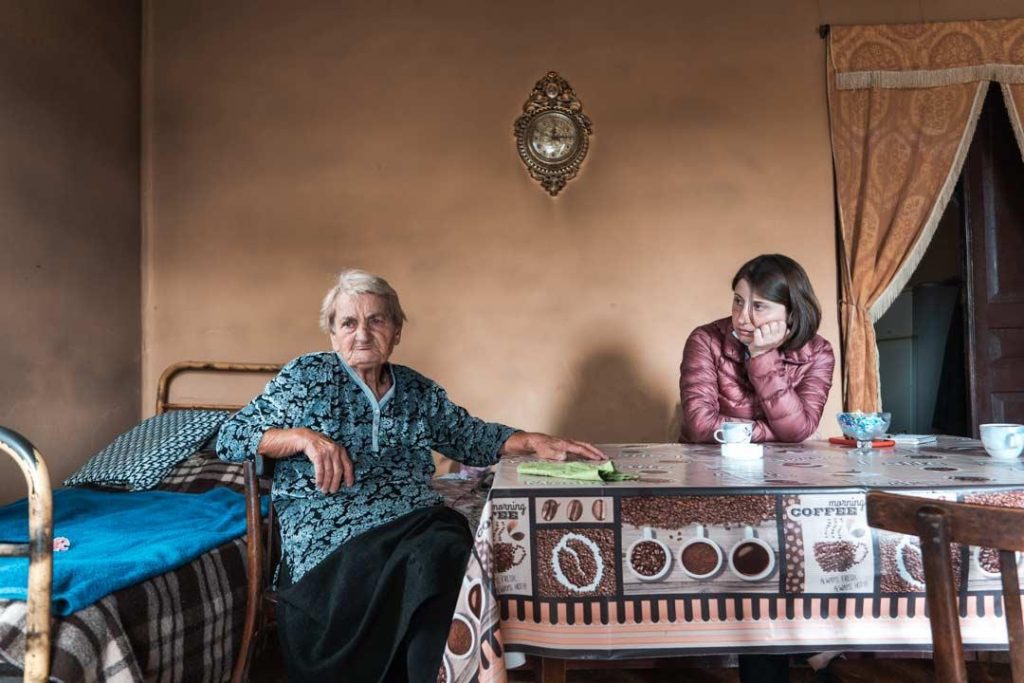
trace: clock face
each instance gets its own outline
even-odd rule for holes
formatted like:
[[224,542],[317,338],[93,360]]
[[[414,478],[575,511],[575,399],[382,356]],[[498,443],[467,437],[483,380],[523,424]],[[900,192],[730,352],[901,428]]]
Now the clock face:
[[559,112],[546,112],[536,117],[530,124],[526,134],[526,140],[530,152],[538,159],[545,162],[556,162],[565,160],[571,155],[577,145],[578,133],[575,122],[568,116]]

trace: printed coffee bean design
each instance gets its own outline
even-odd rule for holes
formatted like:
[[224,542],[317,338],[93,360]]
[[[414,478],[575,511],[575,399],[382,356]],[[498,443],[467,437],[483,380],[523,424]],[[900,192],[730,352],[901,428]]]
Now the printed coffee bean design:
[[596,521],[604,521],[605,517],[605,505],[603,499],[598,499],[594,501],[592,508],[592,515]]
[[[786,588],[787,592],[793,594],[803,593],[805,589],[805,563],[803,541],[803,531],[802,526],[787,516],[784,525],[784,544],[788,567],[785,574]],[[792,506],[800,503],[800,498],[796,496],[783,496],[783,508],[788,509]]]
[[498,542],[493,544],[494,564],[494,568],[496,572],[500,573],[508,571],[522,562],[526,554],[525,549],[523,546],[506,542]]
[[559,508],[559,502],[553,499],[548,499],[542,505],[541,514],[542,520],[549,521],[553,520]]
[[857,564],[864,560],[867,554],[867,546],[862,543],[854,543],[846,540],[838,541],[817,542],[813,545],[815,558],[823,571],[831,573],[847,571]]
[[998,550],[994,548],[981,548],[978,552],[978,563],[984,571],[995,575],[1001,571],[1001,564]]
[[681,560],[685,568],[690,572],[695,575],[703,577],[714,571],[717,567],[719,560],[718,555],[714,547],[710,544],[702,541],[689,544],[683,551],[681,556]]
[[964,502],[986,505],[992,505],[1004,507],[1011,507],[1024,508],[1024,492],[1020,491],[1001,491],[1003,492],[969,494],[964,497]]
[[814,558],[825,573],[845,572],[861,562],[867,557],[868,548],[865,543],[847,538],[848,531],[845,524],[840,520],[833,518],[828,521],[825,528],[825,540],[816,542],[813,547]]
[[644,540],[633,546],[630,561],[633,568],[637,573],[647,577],[655,576],[663,570],[668,559],[668,555],[659,543],[649,540]]
[[902,547],[901,553],[903,565],[910,576],[914,581],[920,585],[924,586],[924,576],[922,556],[919,549],[915,546],[907,544]]
[[593,553],[588,549],[581,547],[578,542],[570,541],[564,549],[558,551],[556,555],[559,569],[569,584],[578,589],[584,589],[591,584],[596,576],[596,564]]
[[751,495],[730,496],[691,496],[683,497],[661,496],[627,497],[622,499],[621,510],[623,521],[637,528],[648,526],[664,529],[680,529],[694,523],[729,526],[757,525],[766,520],[773,520],[775,516],[775,500],[773,496]]
[[536,586],[540,595],[547,597],[574,597],[596,595],[614,595],[617,578],[617,563],[605,561],[615,556],[615,535],[612,529],[537,529],[535,536],[537,563]]
[[568,516],[569,520],[574,522],[579,520],[582,516],[583,508],[582,504],[578,499],[574,499],[569,503],[568,510]]
[[448,650],[459,657],[469,652],[472,642],[472,634],[467,623],[461,619],[456,618],[452,621],[447,641]]
[[[1024,508],[1024,492],[1018,491],[1003,491],[991,493],[975,493],[964,496],[964,502],[976,504],[1005,507]],[[985,571],[994,574],[999,573],[1001,567],[998,550],[990,548],[983,548],[979,550],[978,562]]]
[[[919,549],[915,540],[904,541],[905,537],[897,535],[887,535],[879,540],[879,548],[881,560],[880,566],[881,570],[880,587],[882,592],[891,593],[918,592],[923,590],[923,566]],[[951,543],[950,550],[952,560],[951,564],[953,572],[955,585],[960,586],[962,565],[960,546]],[[905,578],[899,567],[901,562],[907,575]]]

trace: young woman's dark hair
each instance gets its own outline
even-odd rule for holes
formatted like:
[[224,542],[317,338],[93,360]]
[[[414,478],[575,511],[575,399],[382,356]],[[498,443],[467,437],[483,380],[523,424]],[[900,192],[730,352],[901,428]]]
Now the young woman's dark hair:
[[767,254],[756,257],[741,266],[731,282],[734,290],[740,280],[746,280],[753,292],[766,299],[786,306],[788,315],[787,319],[790,335],[779,348],[784,351],[798,349],[815,336],[820,325],[821,309],[806,272],[795,260],[780,254]]

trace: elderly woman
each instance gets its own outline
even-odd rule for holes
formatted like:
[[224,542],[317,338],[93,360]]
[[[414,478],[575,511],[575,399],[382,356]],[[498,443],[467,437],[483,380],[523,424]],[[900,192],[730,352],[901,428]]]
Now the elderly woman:
[[388,362],[401,338],[405,319],[397,294],[384,279],[358,270],[345,270],[323,300],[320,324],[329,335],[334,352],[306,354],[288,363],[259,396],[223,425],[216,449],[223,460],[238,461],[259,455],[277,460],[272,497],[281,525],[283,556],[279,579],[279,632],[290,681],[434,681],[472,542],[465,518],[446,507],[428,485],[434,470],[432,449],[471,466],[492,465],[503,454],[531,454],[559,461],[571,456],[600,460],[603,454],[590,444],[521,431],[475,418],[451,401],[439,385],[410,368]]
[[832,381],[834,358],[830,343],[817,334],[821,315],[820,306],[804,269],[794,259],[778,254],[761,255],[743,264],[732,280],[733,299],[731,316],[704,325],[691,332],[684,349],[680,373],[682,420],[680,442],[712,442],[715,431],[726,421],[751,422],[753,442],[802,442],[817,430]]

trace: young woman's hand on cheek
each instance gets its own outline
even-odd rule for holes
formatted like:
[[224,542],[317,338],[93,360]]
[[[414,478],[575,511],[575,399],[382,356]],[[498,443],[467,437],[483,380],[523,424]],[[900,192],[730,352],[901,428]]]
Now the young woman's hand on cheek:
[[777,348],[784,343],[789,334],[789,330],[785,321],[780,320],[765,323],[756,328],[753,333],[753,340],[748,348],[751,358],[756,357],[764,353]]

